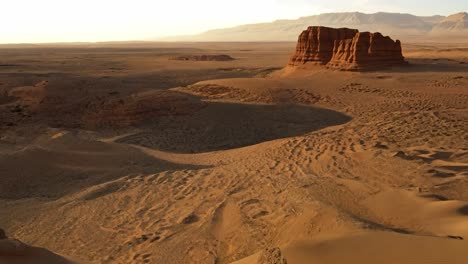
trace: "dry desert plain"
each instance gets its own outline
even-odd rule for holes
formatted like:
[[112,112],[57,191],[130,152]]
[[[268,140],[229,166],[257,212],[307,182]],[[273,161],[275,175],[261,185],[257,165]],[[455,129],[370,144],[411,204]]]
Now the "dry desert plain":
[[[403,52],[410,65],[377,71],[355,72],[332,70],[321,67],[285,68],[296,43],[118,43],[51,45],[5,45],[0,47],[0,226],[10,239],[0,239],[0,263],[235,263],[239,264],[304,263],[330,264],[335,263],[468,263],[468,44],[403,43]],[[178,57],[191,58],[206,54],[227,54],[236,60],[212,61],[173,60]]]

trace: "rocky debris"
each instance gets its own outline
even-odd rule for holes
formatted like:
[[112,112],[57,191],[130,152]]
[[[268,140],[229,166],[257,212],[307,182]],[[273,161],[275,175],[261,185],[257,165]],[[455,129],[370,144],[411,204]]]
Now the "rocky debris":
[[4,230],[0,228],[0,240],[7,239],[7,238],[6,234]]
[[103,127],[124,127],[136,125],[151,121],[163,116],[172,116],[189,115],[205,107],[207,105],[194,97],[179,92],[167,91],[151,91],[120,98],[115,98],[104,103],[96,105],[89,105],[87,111],[81,119],[82,126],[92,129]]
[[280,248],[268,248],[264,250],[263,250],[260,255],[257,261],[257,264],[287,264],[287,261],[282,255]]
[[230,61],[235,60],[235,59],[228,55],[222,54],[220,55],[190,55],[180,56],[172,58],[172,60],[187,61]]
[[403,65],[407,64],[402,54],[401,44],[399,40],[393,41],[389,36],[384,36],[380,33],[360,32],[354,29],[342,28],[337,29],[325,27],[309,27],[307,30],[303,31],[299,37],[295,53],[290,57],[289,66],[297,66],[308,63],[319,65],[326,65],[327,67],[348,70],[362,70],[393,66]]
[[450,235],[446,237],[448,238],[458,240],[463,240],[465,239],[461,236],[458,236]]
[[196,215],[192,213],[192,214],[189,215],[183,219],[182,219],[181,223],[184,224],[191,224],[197,222],[199,219],[200,218]]

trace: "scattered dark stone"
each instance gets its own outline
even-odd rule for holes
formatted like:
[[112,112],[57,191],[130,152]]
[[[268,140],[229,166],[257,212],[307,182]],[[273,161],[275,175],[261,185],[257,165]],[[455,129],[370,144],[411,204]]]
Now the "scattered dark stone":
[[152,243],[160,240],[162,238],[160,236],[156,236],[152,239],[151,240],[150,242]]
[[381,143],[377,143],[373,146],[376,148],[383,149],[389,149],[389,147],[388,146]]
[[389,79],[393,77],[390,76],[377,76],[377,79]]
[[269,212],[264,210],[262,211],[261,211],[252,217],[255,219],[269,214]]
[[257,264],[287,264],[287,260],[282,256],[282,251],[278,248],[268,248],[264,250],[263,250],[260,255],[257,261]]
[[440,201],[448,201],[449,199],[441,195],[435,194],[429,194],[421,196],[425,198],[434,199]]
[[446,237],[449,237],[447,238],[459,240],[464,240],[464,238],[460,236],[456,236],[450,235]]
[[462,207],[457,210],[457,212],[463,215],[464,215],[468,216],[468,205],[466,205]]
[[7,238],[6,234],[4,230],[0,228],[0,239],[7,239]]
[[142,235],[142,236],[134,240],[136,244],[140,244],[148,240],[149,239],[148,235]]
[[427,158],[415,155],[409,155],[402,151],[398,151],[392,156],[397,157],[398,157],[402,159],[409,160],[418,160],[422,161],[426,163],[429,163],[433,161],[433,159],[429,158]]
[[231,61],[235,59],[231,57],[231,56],[223,54],[219,55],[190,55],[182,56],[171,58],[172,60],[189,61]]
[[453,152],[438,152],[436,153],[435,153],[429,156],[432,158],[435,159],[449,159],[453,154]]
[[414,232],[412,231],[400,228],[395,228],[388,226],[383,225],[366,219],[357,217],[355,215],[355,221],[356,219],[359,223],[360,221],[366,229],[375,230],[379,230],[390,231],[402,234],[414,234]]
[[433,169],[429,170],[428,172],[433,174],[434,177],[442,178],[446,178],[455,177],[456,175],[455,173],[447,172],[443,172]]
[[453,171],[462,172],[467,171],[467,166],[439,166],[439,168]]
[[404,159],[412,159],[411,157],[406,154],[406,153],[402,151],[398,151],[398,152],[394,154],[394,157],[398,157]]
[[21,107],[17,105],[18,106],[13,107],[15,108],[10,109],[10,112],[15,113],[19,113],[23,111],[23,109]]
[[196,222],[200,219],[199,218],[198,216],[194,214],[190,214],[190,215],[186,217],[182,220],[182,224],[191,224]]
[[419,154],[429,154],[430,152],[426,150],[417,150],[415,151]]
[[248,199],[250,200],[243,201],[241,204],[242,207],[245,206],[257,203],[261,202],[260,201],[259,199]]

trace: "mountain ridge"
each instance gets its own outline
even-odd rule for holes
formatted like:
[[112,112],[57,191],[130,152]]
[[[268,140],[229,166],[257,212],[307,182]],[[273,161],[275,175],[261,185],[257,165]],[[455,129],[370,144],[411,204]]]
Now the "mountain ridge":
[[297,19],[281,19],[270,22],[240,25],[235,27],[214,29],[195,35],[187,36],[169,37],[162,40],[208,41],[295,41],[300,32],[310,26],[319,26],[334,27],[338,28],[345,27],[355,28],[361,31],[377,32],[381,32],[385,35],[391,35],[403,39],[418,37],[432,37],[452,35],[459,37],[461,33],[468,32],[468,15],[465,11],[448,16],[442,16],[438,15],[430,16],[418,16],[406,13],[400,13],[378,12],[374,13],[350,12],[343,12],[341,13],[324,13],[319,15],[307,16],[301,17]]

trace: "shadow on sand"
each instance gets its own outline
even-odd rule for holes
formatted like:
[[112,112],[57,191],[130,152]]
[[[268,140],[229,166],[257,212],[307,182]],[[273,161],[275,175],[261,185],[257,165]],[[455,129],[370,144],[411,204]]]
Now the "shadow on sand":
[[142,175],[148,175],[165,171],[206,168],[206,166],[199,166],[174,163],[155,158],[129,146],[112,144],[103,142],[82,140],[72,136],[65,136],[49,142],[43,146],[32,146],[8,155],[0,155],[0,199],[16,199],[38,197],[49,199],[56,199],[69,194],[79,192],[89,187],[109,182],[83,199],[88,199],[92,196],[97,197],[119,190],[121,183],[112,181],[130,179]]
[[451,72],[468,73],[468,64],[462,61],[458,61],[450,59],[427,59],[421,58],[423,59],[408,59],[409,65],[405,67],[401,67],[392,69],[392,71],[406,73],[411,72],[409,73],[426,72]]
[[256,144],[277,139],[303,135],[330,126],[338,125],[348,122],[351,118],[341,113],[326,109],[289,104],[275,105],[269,105],[209,102],[206,108],[187,116],[178,116],[164,117],[154,121],[147,131],[120,139],[118,142],[138,145],[169,152],[182,153],[199,153],[237,148]]

